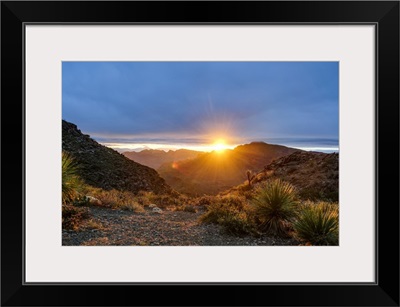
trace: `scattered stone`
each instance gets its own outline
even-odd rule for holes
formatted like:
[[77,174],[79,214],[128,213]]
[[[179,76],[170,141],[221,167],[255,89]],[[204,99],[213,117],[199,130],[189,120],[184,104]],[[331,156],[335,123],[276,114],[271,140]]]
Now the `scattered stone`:
[[150,203],[149,208],[157,208],[157,205],[153,204],[151,204]]
[[163,211],[163,210],[157,207],[154,207],[152,210],[152,212],[161,214]]
[[102,204],[102,202],[98,199],[94,197],[90,196],[85,196],[86,201],[90,203],[88,204],[101,206]]
[[77,231],[62,231],[62,246],[90,245],[105,246],[117,246],[121,245],[132,246],[154,245],[159,246],[251,246],[263,245],[265,246],[278,245],[297,245],[301,243],[293,239],[278,239],[269,237],[265,235],[258,237],[247,236],[239,237],[230,235],[223,231],[219,225],[211,224],[202,224],[197,221],[202,213],[192,213],[181,211],[174,211],[162,210],[157,207],[156,211],[160,210],[162,214],[153,212],[153,210],[147,210],[143,212],[133,213],[125,211],[114,210],[98,206],[92,206],[88,208],[93,219],[105,226],[102,230],[90,231],[84,229]]

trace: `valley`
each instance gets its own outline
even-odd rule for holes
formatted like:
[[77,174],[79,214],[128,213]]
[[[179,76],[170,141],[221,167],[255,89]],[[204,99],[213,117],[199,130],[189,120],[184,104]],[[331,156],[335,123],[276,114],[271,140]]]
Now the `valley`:
[[[203,246],[224,245],[336,245],[337,239],[339,157],[337,153],[329,154],[318,152],[309,152],[283,146],[258,142],[240,145],[235,148],[202,152],[181,149],[176,151],[146,150],[136,153],[119,153],[98,143],[88,135],[82,133],[76,125],[63,120],[63,245],[171,245],[186,246],[199,245]],[[308,214],[318,214],[325,211],[333,226],[322,241],[319,234],[300,234]],[[273,209],[271,217],[264,215]],[[150,166],[159,166],[157,171]],[[274,217],[279,211],[279,218]]]

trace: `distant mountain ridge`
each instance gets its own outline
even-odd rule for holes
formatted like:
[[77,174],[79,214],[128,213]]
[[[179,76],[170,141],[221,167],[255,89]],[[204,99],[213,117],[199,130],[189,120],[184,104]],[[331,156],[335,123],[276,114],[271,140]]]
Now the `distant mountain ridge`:
[[172,150],[167,151],[160,150],[146,149],[139,152],[131,151],[121,153],[128,158],[140,164],[148,166],[152,168],[157,169],[164,163],[170,163],[183,160],[190,159],[197,157],[201,153],[200,151],[196,151],[184,149]]
[[216,194],[246,181],[246,171],[251,170],[257,172],[272,162],[273,160],[292,153],[299,150],[279,145],[274,145],[261,142],[254,142],[252,143],[238,146],[234,149],[221,152],[200,153],[196,158],[172,163],[163,164],[158,170],[160,174],[166,181],[169,185],[179,192],[191,195]]
[[62,149],[70,154],[77,163],[79,175],[87,184],[105,189],[127,190],[135,193],[142,190],[147,191],[152,191],[158,194],[171,192],[171,189],[155,170],[135,162],[127,158],[113,149],[104,146],[98,143],[89,136],[82,133],[75,124],[62,120]]

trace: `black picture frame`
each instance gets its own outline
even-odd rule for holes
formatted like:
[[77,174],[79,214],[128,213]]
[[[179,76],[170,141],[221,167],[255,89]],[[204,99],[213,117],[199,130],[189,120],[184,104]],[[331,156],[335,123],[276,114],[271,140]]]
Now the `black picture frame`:
[[[93,1],[87,2],[65,1],[2,1],[1,6],[1,193],[1,305],[6,306],[121,306],[129,305],[158,306],[182,305],[195,306],[342,306],[399,306],[399,1],[352,1],[342,2],[320,1],[262,1],[248,2],[232,1],[177,2]],[[261,284],[219,283],[189,284],[45,284],[36,285],[24,283],[23,231],[24,181],[24,144],[25,140],[24,123],[24,25],[28,23],[94,23],[131,23],[200,24],[209,23],[239,24],[268,23],[299,24],[372,24],[376,26],[376,145],[376,224],[377,228],[376,273],[376,282],[365,284],[340,283],[336,284]]]

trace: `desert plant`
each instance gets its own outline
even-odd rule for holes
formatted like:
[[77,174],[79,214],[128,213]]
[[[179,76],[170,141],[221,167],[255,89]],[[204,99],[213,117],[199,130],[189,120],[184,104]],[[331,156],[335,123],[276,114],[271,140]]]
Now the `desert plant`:
[[255,174],[252,174],[254,173],[250,170],[247,170],[246,173],[247,178],[248,182],[248,186],[251,187],[251,183],[254,178],[255,178]]
[[144,212],[144,208],[140,204],[135,201],[126,201],[124,202],[115,208],[117,208],[123,210],[137,212]]
[[316,204],[309,202],[302,206],[297,220],[294,224],[294,228],[296,233],[299,238],[314,245],[338,245],[339,237],[338,239],[339,221],[338,203],[334,203],[320,202]]
[[255,229],[254,224],[249,216],[246,212],[232,212],[221,217],[217,220],[218,224],[222,226],[225,232],[232,235],[245,235],[249,234],[253,235],[257,235],[257,231]]
[[278,235],[283,236],[287,234],[288,225],[289,225],[296,214],[296,195],[294,186],[277,178],[276,180],[268,181],[259,186],[255,196],[252,202],[254,209],[255,218],[261,230],[273,235]]
[[218,223],[218,219],[222,216],[223,216],[229,212],[229,208],[227,208],[221,203],[213,203],[207,207],[207,212],[200,217],[200,222],[205,223]]
[[213,203],[216,197],[210,196],[205,195],[205,196],[200,197],[196,199],[195,200],[196,205],[199,206],[206,207]]
[[77,165],[71,156],[67,153],[63,151],[62,154],[62,203],[64,204],[71,203],[74,199],[78,197],[83,187],[83,183],[77,173],[78,169]]
[[[230,191],[230,194],[235,194],[239,196],[241,196],[248,200],[251,200],[254,196],[255,191],[254,191],[253,187],[245,183],[238,186]],[[254,183],[254,179],[253,178],[252,183]]]
[[70,205],[62,205],[62,228],[65,229],[74,230],[78,230],[83,220],[89,218],[89,212],[87,208],[83,208],[77,207]]
[[137,199],[140,204],[144,206],[147,206],[154,203],[155,204],[160,208],[164,209],[168,207],[173,207],[179,204],[179,197],[175,197],[176,193],[170,194],[155,194],[154,192],[140,191],[137,196]]
[[214,202],[209,205],[205,214],[200,217],[200,222],[205,223],[213,223],[221,225],[227,233],[235,235],[254,234],[256,233],[249,206],[245,202],[244,198],[231,195],[227,195],[223,197],[217,197]]
[[186,212],[195,213],[197,212],[195,206],[191,205],[179,205],[174,208],[174,211],[182,211]]
[[114,209],[117,209],[138,212],[144,212],[143,205],[138,202],[137,197],[132,193],[128,191],[122,191],[114,190],[92,189],[91,194],[100,201],[101,205],[102,206]]
[[98,230],[102,230],[104,229],[103,225],[99,222],[93,219],[88,219],[90,220],[86,221],[85,226],[86,229],[95,230],[95,229]]

